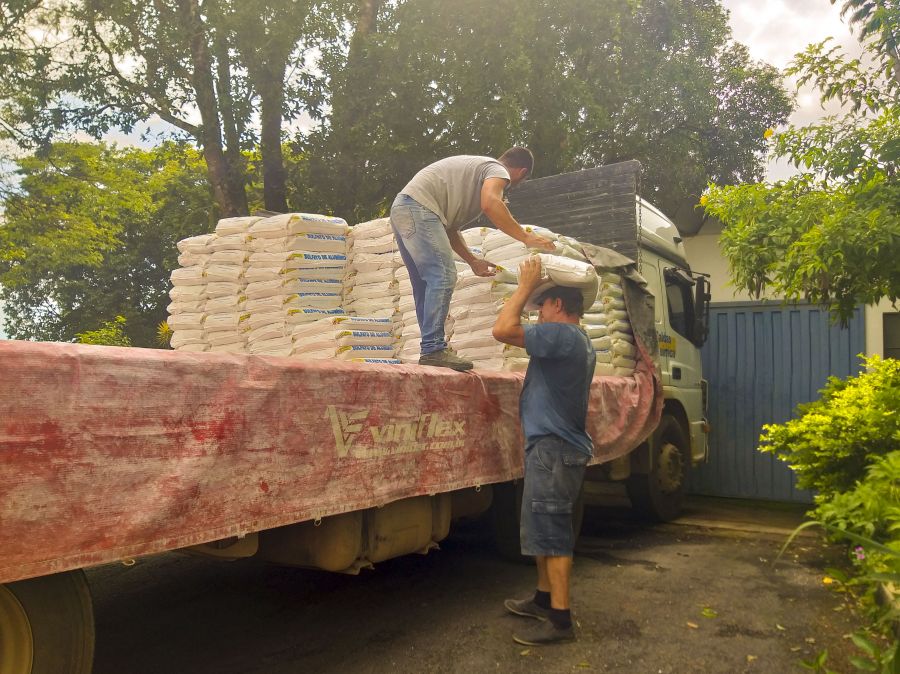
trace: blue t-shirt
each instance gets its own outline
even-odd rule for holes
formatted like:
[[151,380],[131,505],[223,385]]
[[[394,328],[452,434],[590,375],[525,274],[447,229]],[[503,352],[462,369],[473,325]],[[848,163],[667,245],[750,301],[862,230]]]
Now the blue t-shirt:
[[523,326],[526,352],[531,356],[520,400],[520,415],[527,446],[538,437],[553,434],[564,440],[591,456],[594,443],[585,428],[591,382],[594,374],[596,354],[588,336],[578,324],[552,322]]

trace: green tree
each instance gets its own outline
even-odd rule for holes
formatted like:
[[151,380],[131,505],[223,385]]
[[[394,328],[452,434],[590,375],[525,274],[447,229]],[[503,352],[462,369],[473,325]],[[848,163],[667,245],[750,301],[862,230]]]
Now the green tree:
[[358,23],[347,59],[323,63],[334,84],[332,113],[324,127],[296,145],[310,159],[304,176],[322,204],[356,219],[384,211],[393,195],[419,167],[453,153],[498,154],[515,142],[530,145],[537,158],[536,175],[546,175],[624,159],[638,158],[645,165],[644,192],[668,210],[675,210],[689,194],[699,195],[709,179],[744,180],[762,177],[763,130],[785,120],[792,106],[775,69],[750,61],[746,49],[732,41],[725,11],[718,0],[648,0],[638,3],[600,3],[589,0],[499,0],[491,5],[474,0],[421,0],[393,3],[362,3],[377,13]]
[[62,3],[63,13],[50,15],[37,9],[14,16],[16,25],[36,25],[46,32],[45,40],[22,51],[18,71],[0,71],[0,117],[6,121],[7,133],[20,143],[41,147],[65,131],[82,130],[99,139],[111,129],[131,130],[137,123],[157,117],[172,125],[181,137],[191,138],[201,147],[215,199],[223,215],[246,214],[248,169],[242,152],[261,142],[267,207],[280,209],[284,204],[284,170],[281,155],[282,121],[296,119],[303,111],[315,116],[323,102],[323,79],[315,69],[315,56],[341,45],[344,0],[279,0],[275,2],[224,0],[162,0],[147,3],[130,0],[72,0]]
[[216,219],[201,153],[189,146],[170,142],[152,150],[120,149],[102,144],[62,143],[51,145],[44,154],[18,160],[18,190],[4,199],[5,223],[0,229],[0,294],[6,315],[5,330],[12,338],[67,342],[120,316],[127,320],[123,331],[135,346],[155,347],[157,324],[166,318],[170,271],[177,266],[177,240],[212,229]]
[[[259,101],[259,124],[258,147],[260,155],[264,207],[269,210],[287,212],[287,175],[282,150],[283,138],[283,123],[297,119],[305,112],[317,118],[325,98],[325,80],[310,67],[314,55],[328,54],[343,47],[343,19],[350,2],[305,0],[269,0],[262,4],[239,0],[217,4],[218,14],[212,18],[221,42],[216,57],[219,64],[232,60],[238,61],[245,72],[249,86]],[[234,45],[235,55],[228,56],[227,44]]]
[[[850,23],[857,27],[863,39],[874,38],[877,49],[876,56],[884,71],[892,71],[893,79],[900,84],[900,4],[895,0],[841,0],[842,16],[849,16]],[[839,0],[830,0],[831,4],[836,4]]]
[[[898,10],[883,2],[854,2],[845,2],[845,10],[856,5],[872,11],[854,14],[853,20],[862,23],[866,60],[849,58],[826,42],[812,45],[796,56],[788,72],[797,75],[800,84],[812,84],[820,90],[822,101],[839,100],[846,111],[805,127],[789,127],[775,138],[772,151],[775,157],[788,159],[799,171],[798,175],[772,184],[759,183],[731,186],[712,186],[704,201],[707,213],[715,215],[726,225],[720,241],[736,285],[759,297],[766,290],[793,300],[804,299],[827,307],[838,320],[846,321],[859,303],[875,303],[885,296],[895,302],[900,296],[900,187],[898,168],[900,157],[900,80],[895,75],[895,58],[884,45],[896,44]],[[893,26],[891,37],[872,28],[872,17],[880,17],[881,26]]]

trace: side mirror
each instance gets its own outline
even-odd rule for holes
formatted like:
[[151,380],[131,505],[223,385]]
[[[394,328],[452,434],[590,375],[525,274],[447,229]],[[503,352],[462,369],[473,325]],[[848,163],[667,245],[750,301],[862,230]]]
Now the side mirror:
[[709,318],[711,294],[709,281],[707,277],[703,275],[698,275],[694,277],[695,284],[694,311],[694,324],[692,327],[692,341],[698,348],[703,346],[707,340],[709,329]]

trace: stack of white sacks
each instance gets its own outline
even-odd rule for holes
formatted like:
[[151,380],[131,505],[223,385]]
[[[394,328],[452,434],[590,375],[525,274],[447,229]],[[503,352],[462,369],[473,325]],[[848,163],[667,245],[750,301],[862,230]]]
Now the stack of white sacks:
[[[468,265],[458,259],[458,279],[451,303],[448,322],[452,328],[452,346],[460,356],[472,361],[475,369],[521,371],[527,368],[528,358],[524,349],[500,343],[492,337],[492,327],[503,305],[516,289],[518,265],[532,254],[530,250],[522,243],[501,231],[487,228],[475,228],[462,231],[462,238],[476,257],[483,257],[498,266],[494,277],[479,277],[474,275]],[[547,229],[526,227],[527,231],[555,239],[555,235]]]
[[372,363],[391,364],[400,363],[394,357],[397,339],[391,318],[341,315],[328,317],[297,327],[293,330],[293,357],[310,360],[338,359]]
[[252,252],[247,273],[246,304],[242,322],[246,324],[248,353],[290,357],[294,351],[294,332],[300,327],[324,317],[343,314],[342,305],[343,280],[346,274],[349,226],[343,219],[318,215],[291,213],[263,219],[251,226],[249,233]]
[[597,356],[596,374],[631,376],[634,372],[637,355],[632,328],[625,309],[621,276],[604,272],[600,277],[600,287],[597,300],[585,314],[582,323],[593,343]]
[[[250,254],[247,231],[259,218],[243,217],[219,220],[215,233],[196,236],[178,242],[180,268],[172,272],[168,323],[173,330],[171,344],[175,349],[190,351],[243,351],[247,337],[239,333],[237,321],[230,321],[228,316],[243,309],[247,265]],[[234,328],[229,330],[224,327],[232,323]]]
[[452,346],[460,356],[472,361],[477,370],[502,370],[509,360],[511,370],[513,361],[527,366],[527,360],[523,350],[500,343],[492,337],[492,327],[506,299],[515,291],[517,264],[528,256],[528,250],[524,245],[498,230],[480,228],[463,231],[462,235],[473,254],[486,259],[498,265],[495,277],[477,277],[466,264],[459,258],[457,283],[450,305],[449,322],[452,327]]
[[344,300],[347,311],[355,315],[388,318],[394,321],[396,317],[399,298],[397,272],[403,265],[388,217],[357,224],[350,231],[350,244],[349,275],[346,281]]
[[396,319],[398,301],[396,271],[402,265],[388,218],[384,218],[355,225],[349,232],[348,264],[342,287],[342,311],[346,315],[318,321],[294,332],[294,355],[301,358],[314,359],[334,358],[375,363],[396,364],[401,362],[395,358],[398,346]]
[[[178,243],[180,268],[173,271],[169,322],[173,348],[188,351],[224,351],[318,359],[332,358],[379,363],[418,362],[421,337],[417,321],[408,270],[403,265],[387,217],[350,227],[341,218],[295,213],[266,218],[246,217],[219,220],[215,233],[191,237]],[[528,366],[525,350],[496,342],[490,333],[500,309],[516,288],[518,265],[535,252],[501,231],[476,227],[461,233],[472,253],[499,265],[495,277],[476,277],[466,263],[457,257],[458,278],[445,328],[448,340],[459,355],[473,361],[477,370],[522,371]],[[600,293],[582,322],[597,351],[597,374],[626,376],[634,373],[636,354],[633,333],[625,311],[621,277],[605,273],[600,276]],[[554,255],[584,261],[579,242],[541,228],[527,228],[554,241]]]
[[228,218],[219,221],[214,234],[192,237],[178,243],[182,268],[173,271],[169,324],[173,329],[172,346],[179,350],[240,352],[287,356],[293,352],[293,328],[330,314],[341,314],[342,280],[346,272],[347,224],[340,218],[303,214],[287,214],[268,218]]
[[[481,228],[462,231],[463,238],[476,255],[481,255],[498,265],[497,275],[491,278],[475,277],[467,266],[460,271],[450,310],[452,329],[452,345],[460,355],[473,361],[476,369],[519,371],[527,368],[528,358],[523,349],[500,344],[491,336],[492,327],[505,301],[516,290],[518,265],[535,252],[500,231]],[[625,310],[621,276],[606,273],[601,275],[598,298],[585,314],[582,324],[588,333],[597,352],[596,374],[629,376],[634,373],[636,354],[632,329]],[[585,263],[586,259],[578,240],[555,234],[545,228],[526,228],[551,240],[556,244],[552,256]],[[404,358],[412,361],[412,354],[403,353]],[[542,255],[545,263],[552,259]],[[567,266],[558,261],[559,268]]]

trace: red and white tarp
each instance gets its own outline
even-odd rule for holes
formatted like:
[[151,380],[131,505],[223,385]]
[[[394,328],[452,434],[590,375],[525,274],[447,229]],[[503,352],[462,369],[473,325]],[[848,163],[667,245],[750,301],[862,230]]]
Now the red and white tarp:
[[[268,357],[0,340],[0,583],[159,552],[422,495],[510,480],[522,475],[522,437],[517,410],[523,375],[491,372],[458,373],[436,368],[296,360]],[[641,442],[657,425],[663,404],[659,377],[644,359],[633,377],[597,377],[592,388],[589,429],[595,441],[595,463],[617,458]]]

